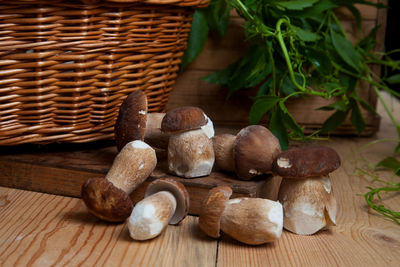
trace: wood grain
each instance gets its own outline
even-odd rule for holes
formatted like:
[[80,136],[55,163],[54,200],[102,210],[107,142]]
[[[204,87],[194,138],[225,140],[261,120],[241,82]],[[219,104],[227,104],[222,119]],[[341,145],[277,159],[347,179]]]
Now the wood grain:
[[[66,196],[81,197],[81,185],[88,179],[96,177],[104,177],[110,167],[117,153],[115,146],[106,144],[102,147],[90,146],[84,150],[79,147],[70,147],[65,150],[65,146],[44,148],[33,151],[25,151],[19,148],[9,149],[0,154],[0,186],[4,186]],[[266,175],[250,181],[237,180],[234,174],[224,173],[215,169],[209,176],[191,179],[185,179],[168,174],[166,157],[165,152],[160,151],[157,154],[158,162],[157,166],[148,179],[131,194],[131,198],[135,203],[143,199],[148,184],[156,179],[168,177],[179,181],[184,184],[190,195],[190,214],[196,215],[200,213],[202,200],[211,188],[220,185],[230,186],[233,190],[233,197],[257,197],[262,196],[271,199],[276,199],[280,183],[280,178]]]
[[[386,156],[391,155],[394,147],[392,142],[385,142],[360,148],[374,139],[370,138],[335,138],[323,143],[336,149],[341,157],[343,166],[332,174],[332,186],[338,201],[337,225],[327,231],[323,231],[311,236],[300,236],[284,231],[282,237],[275,243],[258,246],[249,246],[241,244],[223,234],[219,241],[207,237],[199,231],[196,217],[188,216],[179,227],[169,226],[161,236],[153,240],[145,242],[135,242],[130,240],[125,225],[109,224],[103,223],[88,214],[84,205],[79,199],[45,194],[0,187],[0,266],[182,266],[215,266],[219,267],[252,266],[397,266],[400,259],[400,227],[367,208],[363,195],[367,190],[366,186],[380,186],[371,182],[371,177],[356,172],[357,168],[363,168],[375,175],[374,171],[368,168]],[[396,130],[383,112],[382,107],[378,105],[378,111],[383,116],[381,128],[376,138],[392,138],[397,136]],[[400,194],[382,194],[382,199],[387,206],[398,211],[400,207]],[[396,117],[400,120],[400,101],[386,99]],[[391,181],[398,181],[398,177],[392,177],[389,172],[378,171],[379,178]]]
[[[400,259],[400,226],[369,209],[363,196],[368,191],[367,186],[383,186],[378,183],[372,183],[372,178],[367,175],[362,175],[358,169],[362,169],[371,174],[379,175],[379,178],[387,181],[398,182],[398,177],[386,171],[375,172],[371,167],[384,158],[393,154],[394,142],[385,142],[361,148],[376,138],[332,138],[330,142],[322,142],[322,144],[333,147],[339,154],[342,160],[342,166],[331,175],[333,188],[338,204],[337,225],[327,231],[323,231],[311,236],[300,236],[284,231],[281,239],[274,243],[256,247],[243,245],[225,236],[220,240],[218,254],[218,266],[244,266],[249,264],[253,266],[397,266]],[[379,104],[378,109],[383,118],[381,130],[376,137],[380,139],[389,138],[396,139],[397,132]],[[400,193],[396,193],[382,194],[385,205],[395,211],[400,211]],[[400,120],[400,101],[390,100],[386,95],[386,101],[389,103],[393,101],[392,112]]]
[[130,237],[125,224],[108,224],[101,222],[88,214],[82,201],[77,199],[11,189],[0,187],[0,218],[0,266],[146,266],[215,266],[217,242],[207,238],[202,234],[197,226],[197,217],[188,216],[179,226],[169,226],[159,237],[149,241],[141,242],[133,241]]

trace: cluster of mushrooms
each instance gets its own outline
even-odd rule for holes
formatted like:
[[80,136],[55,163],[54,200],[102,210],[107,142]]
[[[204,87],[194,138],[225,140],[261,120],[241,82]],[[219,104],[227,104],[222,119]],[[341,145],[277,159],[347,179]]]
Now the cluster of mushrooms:
[[297,234],[310,235],[335,224],[336,210],[336,201],[333,195],[329,174],[340,166],[340,158],[333,149],[321,146],[313,146],[293,148],[282,152],[277,138],[265,127],[258,125],[246,126],[236,135],[227,134],[215,135],[212,122],[199,107],[178,107],[166,113],[148,113],[146,94],[140,91],[135,91],[128,96],[121,105],[115,127],[115,141],[119,152],[105,177],[89,179],[82,186],[82,198],[90,213],[103,220],[113,222],[127,222],[130,235],[134,240],[148,240],[161,234],[168,224],[179,224],[187,215],[189,208],[189,195],[183,184],[172,178],[160,178],[150,183],[147,188],[144,199],[134,205],[129,195],[150,176],[157,164],[157,156],[154,148],[167,150],[169,172],[174,175],[186,178],[204,177],[210,174],[214,167],[222,171],[232,172],[237,179],[248,180],[263,174],[273,174],[283,177],[277,201],[260,198],[231,198],[232,188],[225,186],[218,186],[211,189],[203,201],[199,218],[199,228],[210,237],[218,238],[221,231],[239,241],[247,244],[256,245],[274,241],[280,238],[283,228]]

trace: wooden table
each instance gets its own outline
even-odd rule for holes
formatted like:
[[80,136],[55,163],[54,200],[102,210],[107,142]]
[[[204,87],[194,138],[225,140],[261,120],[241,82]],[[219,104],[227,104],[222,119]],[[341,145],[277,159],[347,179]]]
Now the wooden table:
[[[396,134],[395,129],[384,115],[380,131],[375,138],[333,138],[323,143],[336,149],[342,158],[343,166],[332,174],[333,188],[338,201],[337,226],[310,236],[300,236],[284,231],[280,240],[272,244],[257,246],[250,246],[241,244],[224,235],[218,240],[210,239],[200,231],[197,224],[198,218],[190,215],[178,226],[169,226],[160,237],[144,242],[137,242],[130,239],[126,224],[110,224],[102,222],[88,214],[81,199],[0,187],[0,266],[175,266],[230,266],[398,266],[400,261],[400,226],[368,209],[363,196],[369,186],[379,186],[379,183],[372,183],[369,176],[359,171],[366,170],[381,159],[393,153],[394,143],[385,142],[365,147],[362,146],[377,138],[395,138]],[[385,204],[393,210],[400,211],[400,193],[382,195]],[[380,178],[399,182],[399,177],[393,177],[389,172],[379,172]],[[394,113],[400,119],[400,105],[396,103]]]

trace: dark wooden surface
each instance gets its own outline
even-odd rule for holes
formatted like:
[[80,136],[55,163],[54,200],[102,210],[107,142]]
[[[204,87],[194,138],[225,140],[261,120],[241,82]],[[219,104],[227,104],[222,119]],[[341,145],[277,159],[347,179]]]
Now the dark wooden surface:
[[[80,197],[81,186],[87,179],[95,177],[104,177],[118,152],[112,141],[82,145],[69,144],[40,146],[33,145],[13,147],[3,147],[0,154],[0,186],[4,186],[65,196]],[[219,185],[227,185],[233,188],[234,196],[259,197],[264,197],[275,199],[280,182],[280,177],[265,176],[249,181],[241,181],[234,178],[234,174],[213,171],[210,176],[191,179],[181,178],[168,174],[166,164],[167,160],[165,151],[158,150],[157,153],[158,163],[156,168],[148,179],[136,190],[130,195],[135,202],[142,199],[148,183],[162,177],[171,177],[180,181],[185,185],[190,195],[191,206],[190,213],[195,214],[199,213],[201,203],[203,198],[212,187]]]

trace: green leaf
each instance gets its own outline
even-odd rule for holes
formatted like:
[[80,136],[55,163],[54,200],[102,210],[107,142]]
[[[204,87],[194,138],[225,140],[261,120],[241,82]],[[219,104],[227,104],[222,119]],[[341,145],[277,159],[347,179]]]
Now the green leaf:
[[215,32],[221,37],[225,36],[226,32],[228,28],[230,16],[230,7],[225,0],[211,0],[209,5],[208,7],[204,9],[204,11],[210,31]]
[[295,16],[305,18],[311,18],[316,19],[317,17],[321,17],[324,11],[337,7],[337,5],[331,2],[333,1],[329,0],[320,0],[312,6],[304,9],[293,14]]
[[376,36],[377,32],[380,27],[380,25],[377,25],[371,30],[367,36],[360,40],[356,45],[366,51],[370,51],[371,50],[375,47],[376,41]]
[[373,107],[366,101],[362,98],[356,95],[354,96],[353,96],[359,103],[363,109],[375,115],[379,115],[378,114],[374,107]]
[[272,112],[269,129],[278,139],[282,150],[287,150],[288,148],[289,142],[289,138],[285,127],[283,123],[282,112],[280,108],[277,108],[276,110]]
[[269,94],[270,87],[272,83],[272,78],[270,78],[266,80],[258,89],[256,97],[261,97]]
[[399,142],[395,149],[395,153],[398,153],[400,150],[400,142]]
[[391,76],[387,78],[386,77],[386,81],[391,84],[400,84],[400,74],[396,74]]
[[321,129],[321,133],[326,134],[333,131],[334,130],[340,126],[345,120],[348,114],[348,111],[345,112],[341,111],[337,111],[329,117],[324,123]]
[[352,5],[348,5],[346,6],[353,15],[356,20],[358,29],[361,29],[361,22],[362,20],[360,12],[357,8]]
[[257,98],[255,102],[253,104],[250,110],[249,119],[249,123],[252,124],[257,124],[260,120],[264,114],[265,114],[278,103],[279,99],[278,97],[274,96],[264,96]]
[[203,48],[208,37],[208,33],[209,29],[203,10],[196,9],[193,16],[192,24],[190,34],[188,40],[187,48],[182,58],[181,71],[183,71],[186,67],[189,64],[199,55]]
[[326,50],[325,52],[321,50],[314,48],[311,47],[306,49],[306,52],[307,58],[314,66],[319,72],[326,75],[330,75],[332,72],[332,66],[331,61],[327,55]]
[[304,132],[302,128],[301,128],[293,117],[288,110],[282,101],[279,103],[279,105],[282,111],[282,115],[283,121],[286,127],[290,129],[299,136],[304,137]]
[[357,102],[353,99],[351,99],[350,102],[352,109],[350,120],[353,126],[354,126],[358,133],[359,135],[365,128],[366,124],[364,119],[358,106]]
[[306,30],[303,29],[299,27],[293,26],[293,27],[295,30],[296,34],[300,39],[301,40],[307,42],[314,42],[320,39],[320,36],[317,34],[313,32]]
[[344,73],[340,73],[338,78],[339,78],[340,83],[346,90],[346,92],[354,92],[356,88],[357,83],[357,79],[349,75]]
[[336,51],[343,60],[345,62],[351,67],[359,73],[362,73],[362,68],[361,63],[360,56],[349,40],[341,35],[331,30],[331,39]]
[[277,5],[289,10],[301,10],[305,8],[310,7],[315,3],[319,1],[320,0],[291,0],[293,1],[277,2],[276,1],[276,5]]
[[348,108],[346,101],[342,100],[340,100],[330,104],[319,108],[316,110],[336,110],[345,112],[349,109]]
[[[293,83],[289,75],[286,75],[283,80],[282,83],[280,90],[286,95],[289,95],[296,92],[297,90],[296,86]],[[302,84],[303,82],[303,80],[300,74],[296,72],[295,73],[295,79],[298,84]]]
[[213,83],[219,85],[227,85],[231,76],[232,71],[234,67],[234,65],[230,65],[225,69],[218,71],[201,78],[205,81],[209,83]]
[[253,45],[247,50],[245,55],[234,64],[228,84],[229,90],[228,94],[230,95],[235,91],[244,88],[249,88],[255,86],[264,80],[271,71],[271,66],[268,62],[268,56],[266,48],[258,45]]
[[376,164],[376,167],[382,167],[388,169],[390,169],[394,171],[396,175],[400,176],[400,161],[393,157],[388,157]]

